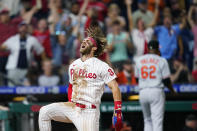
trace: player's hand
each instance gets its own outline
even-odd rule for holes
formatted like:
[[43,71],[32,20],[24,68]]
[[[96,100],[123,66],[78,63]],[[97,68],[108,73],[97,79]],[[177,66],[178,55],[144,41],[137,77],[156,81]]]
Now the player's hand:
[[122,113],[121,109],[119,110],[115,110],[112,118],[112,122],[115,129],[115,131],[120,131],[123,125],[122,121],[123,117],[122,118]]
[[173,96],[177,96],[178,94],[175,90],[172,92]]

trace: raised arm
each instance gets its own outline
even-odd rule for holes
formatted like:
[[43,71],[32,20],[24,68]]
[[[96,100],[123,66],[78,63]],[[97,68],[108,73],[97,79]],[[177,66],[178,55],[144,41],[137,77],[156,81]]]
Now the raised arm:
[[77,24],[73,29],[73,34],[76,35],[77,35],[78,32],[80,27],[81,19],[86,9],[89,2],[89,0],[85,0],[81,8],[80,9],[77,20]]
[[49,0],[49,5],[48,5],[50,10],[50,14],[48,18],[49,28],[51,34],[55,33],[54,32],[55,24],[59,21],[60,17],[57,11],[57,9],[55,5],[55,0]]
[[36,0],[36,5],[33,6],[30,11],[28,11],[22,14],[22,17],[25,22],[29,24],[31,21],[33,16],[38,10],[42,8],[42,5],[41,0]]
[[190,6],[187,19],[188,19],[189,25],[190,23],[191,28],[195,26],[193,25],[195,25],[193,20],[192,19],[192,13],[195,7],[194,6]]
[[181,30],[182,29],[186,26],[186,14],[185,10],[183,10],[181,16],[182,20],[181,18],[181,22],[179,26]]
[[84,2],[81,8],[80,9],[78,16],[79,17],[81,17],[84,13],[86,9],[89,2],[89,0],[84,0]]
[[133,1],[131,0],[125,0],[125,2],[127,9],[127,13],[129,24],[129,30],[131,33],[133,29],[133,25],[132,12],[132,7],[131,6]]
[[151,22],[148,26],[148,27],[152,27],[156,25],[157,24],[157,20],[159,13],[159,8],[160,0],[156,0],[155,3],[155,7],[153,20]]

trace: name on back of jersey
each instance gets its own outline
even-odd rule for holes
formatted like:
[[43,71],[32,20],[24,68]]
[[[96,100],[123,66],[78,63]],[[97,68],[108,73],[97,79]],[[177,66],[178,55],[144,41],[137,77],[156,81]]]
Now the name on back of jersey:
[[142,64],[148,64],[149,63],[158,64],[159,60],[160,59],[148,58],[149,59],[145,58],[147,59],[143,59],[139,62]]

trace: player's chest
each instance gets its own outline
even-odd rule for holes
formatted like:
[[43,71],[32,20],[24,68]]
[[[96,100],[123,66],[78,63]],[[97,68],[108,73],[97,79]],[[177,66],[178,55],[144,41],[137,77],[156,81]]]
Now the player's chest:
[[73,64],[71,68],[70,69],[70,73],[72,80],[82,79],[91,80],[96,80],[100,78],[99,67],[94,65],[86,64]]

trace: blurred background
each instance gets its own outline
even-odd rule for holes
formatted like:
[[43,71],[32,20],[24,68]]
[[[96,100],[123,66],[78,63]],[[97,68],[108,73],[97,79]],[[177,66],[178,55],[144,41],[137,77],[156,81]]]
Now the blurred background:
[[[74,60],[80,57],[79,47],[81,42],[86,36],[85,30],[89,27],[91,22],[97,22],[102,28],[108,41],[108,45],[100,59],[106,62],[113,67],[117,75],[117,80],[119,84],[123,99],[123,105],[124,127],[121,131],[143,131],[143,119],[141,109],[138,100],[138,88],[134,76],[134,60],[140,56],[147,53],[147,43],[152,39],[158,39],[160,46],[161,56],[167,59],[171,72],[171,79],[178,94],[175,96],[170,94],[166,88],[166,106],[164,122],[164,131],[197,131],[197,0],[0,0],[0,131],[38,131],[38,112],[41,106],[54,102],[67,101],[68,73],[68,66]],[[113,112],[113,99],[110,89],[106,87],[105,93],[102,98],[100,124],[100,131],[114,131],[111,127],[111,120]],[[76,131],[74,125],[57,122],[52,121],[52,127],[53,131]]]

